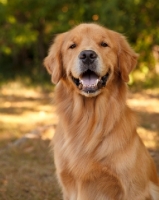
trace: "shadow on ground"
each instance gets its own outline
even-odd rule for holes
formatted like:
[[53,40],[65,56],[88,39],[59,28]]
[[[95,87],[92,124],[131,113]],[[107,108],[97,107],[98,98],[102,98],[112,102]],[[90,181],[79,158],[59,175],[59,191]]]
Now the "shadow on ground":
[[60,200],[60,192],[56,181],[54,164],[53,161],[53,157],[48,147],[50,142],[49,140],[34,139],[30,139],[21,145],[17,147],[13,147],[9,146],[6,148],[0,151],[0,155],[1,159],[0,164],[0,199],[3,200],[32,200],[30,199],[37,200]]

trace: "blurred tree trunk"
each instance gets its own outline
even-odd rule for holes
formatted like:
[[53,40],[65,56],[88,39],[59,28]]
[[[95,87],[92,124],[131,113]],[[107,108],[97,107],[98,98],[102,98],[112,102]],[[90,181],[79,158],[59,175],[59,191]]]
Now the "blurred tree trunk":
[[45,69],[42,67],[43,63],[43,60],[46,54],[45,50],[46,50],[45,46],[45,42],[44,37],[45,37],[44,30],[45,26],[44,21],[45,23],[44,19],[40,19],[40,20],[39,24],[37,28],[38,32],[37,45],[37,52],[38,50],[37,55],[39,68],[39,72],[42,73],[43,73]]
[[155,70],[158,75],[159,73],[159,45],[155,45],[153,48],[153,54],[155,61]]

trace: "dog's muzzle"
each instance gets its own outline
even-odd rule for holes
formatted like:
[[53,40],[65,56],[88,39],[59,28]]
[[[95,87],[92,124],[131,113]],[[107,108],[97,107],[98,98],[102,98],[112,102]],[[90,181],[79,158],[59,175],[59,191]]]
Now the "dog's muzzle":
[[84,50],[86,51],[82,51],[79,55],[79,57],[81,64],[80,69],[81,67],[81,73],[78,79],[72,76],[73,83],[74,82],[80,91],[81,89],[83,92],[90,93],[94,93],[98,90],[104,87],[105,87],[107,80],[109,76],[109,70],[105,75],[101,77],[97,74],[96,70],[97,64],[97,55],[94,51],[90,50]]

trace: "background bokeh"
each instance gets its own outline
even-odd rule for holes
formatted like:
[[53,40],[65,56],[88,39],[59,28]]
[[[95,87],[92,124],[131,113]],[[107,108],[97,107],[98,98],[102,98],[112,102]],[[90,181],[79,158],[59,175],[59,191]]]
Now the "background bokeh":
[[134,84],[136,79],[143,87],[156,87],[156,83],[158,86],[159,62],[159,3],[155,0],[99,0],[95,1],[89,0],[59,0],[33,0],[0,0],[0,80],[4,80],[16,78],[19,76],[28,76],[35,82],[45,78],[46,74],[42,66],[42,61],[45,56],[53,38],[57,33],[61,33],[82,22],[92,22],[99,23],[109,28],[124,34],[135,50],[140,55],[139,59],[139,63],[136,70],[131,77],[130,84]]

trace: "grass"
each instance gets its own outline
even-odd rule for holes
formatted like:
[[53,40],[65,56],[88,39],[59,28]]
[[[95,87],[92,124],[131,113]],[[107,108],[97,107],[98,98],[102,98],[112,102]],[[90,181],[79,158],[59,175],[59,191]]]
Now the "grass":
[[154,90],[149,89],[141,92],[137,92],[130,95],[128,101],[128,103],[132,109],[136,112],[139,119],[139,121],[138,132],[147,147],[147,148],[151,148],[158,149],[159,147],[159,122],[158,124],[159,118],[159,106],[158,108],[159,102],[159,90],[157,89],[152,89]]
[[53,155],[50,152],[49,145],[53,132],[51,129],[41,133],[44,135],[39,138],[27,139],[23,145],[13,146],[11,144],[18,139],[27,133],[49,124],[57,124],[57,117],[55,114],[55,107],[53,104],[53,92],[46,92],[46,88],[44,89],[36,87],[32,88],[31,87],[27,88],[19,82],[11,82],[1,87],[0,94],[0,155],[1,159],[0,164],[0,199],[3,200],[45,200],[60,199],[60,194],[54,173]]
[[[49,145],[54,132],[54,130],[51,125],[56,125],[58,120],[55,110],[56,110],[53,99],[54,95],[53,88],[33,87],[27,87],[17,81],[15,82],[10,82],[1,86],[0,93],[0,158],[0,200],[61,200],[61,194],[54,174],[55,170],[53,160],[53,156],[50,150]],[[159,90],[156,89],[139,92],[135,92],[129,95],[128,103],[137,114],[139,117],[141,125],[138,127],[138,131],[146,146],[155,160],[159,172],[159,106]],[[24,142],[17,145],[13,145],[15,141],[23,137],[27,133],[36,132],[39,131],[40,133],[39,137],[30,138],[28,137]]]
[[45,92],[47,91],[40,89],[42,88],[27,88],[20,83],[18,82],[11,82],[1,87],[0,96],[0,122],[1,124],[0,129],[0,133],[1,141],[7,139],[11,140],[23,136],[21,135],[35,128],[47,124],[57,123],[57,117],[55,114],[55,107],[53,104],[53,92]]

